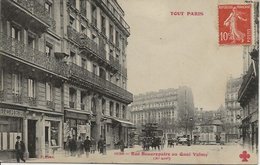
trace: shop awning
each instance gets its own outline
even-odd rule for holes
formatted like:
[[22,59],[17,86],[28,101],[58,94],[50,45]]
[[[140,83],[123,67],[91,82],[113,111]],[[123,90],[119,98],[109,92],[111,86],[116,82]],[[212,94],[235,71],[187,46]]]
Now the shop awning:
[[113,118],[115,119],[112,119],[120,123],[122,126],[130,128],[135,128],[135,126],[132,122],[128,121],[121,120]]

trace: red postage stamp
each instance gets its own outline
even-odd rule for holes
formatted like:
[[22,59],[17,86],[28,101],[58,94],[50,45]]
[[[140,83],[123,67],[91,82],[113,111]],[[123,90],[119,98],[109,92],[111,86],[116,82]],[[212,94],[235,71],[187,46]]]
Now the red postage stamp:
[[252,38],[251,17],[251,5],[247,4],[232,5],[228,5],[224,4],[226,5],[220,5],[218,6],[219,26],[219,44],[222,45],[250,45],[252,42]]

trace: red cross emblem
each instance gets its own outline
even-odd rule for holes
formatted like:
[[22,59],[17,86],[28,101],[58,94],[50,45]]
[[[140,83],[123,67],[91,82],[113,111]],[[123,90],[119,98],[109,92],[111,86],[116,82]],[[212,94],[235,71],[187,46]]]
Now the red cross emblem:
[[247,153],[247,151],[243,151],[239,156],[242,160],[242,162],[247,162],[250,157],[250,154]]

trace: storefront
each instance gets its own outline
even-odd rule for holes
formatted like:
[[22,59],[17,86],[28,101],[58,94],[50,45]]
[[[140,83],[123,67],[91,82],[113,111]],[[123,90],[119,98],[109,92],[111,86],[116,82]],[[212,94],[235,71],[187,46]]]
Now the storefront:
[[130,123],[132,122],[117,119],[113,119],[112,121],[113,134],[114,148],[118,148],[119,147],[118,145],[120,140],[124,140],[123,141],[126,147],[130,146],[129,145],[129,135],[128,130],[131,128],[133,128],[133,123]]
[[84,139],[88,136],[90,137],[90,116],[89,114],[72,112],[67,110],[65,111],[64,126],[64,144],[67,140],[68,136],[72,137],[70,138],[75,137],[77,140],[80,136],[83,140]]
[[30,158],[43,158],[51,156],[53,156],[56,150],[62,148],[62,124],[63,114],[60,112],[54,112],[37,109],[31,109],[31,108],[26,110],[26,117],[24,120],[24,130],[26,130],[26,132],[24,136],[24,140],[26,147],[26,156]]
[[19,107],[18,107],[14,109],[8,108],[4,108],[0,107],[0,160],[9,159],[11,159],[15,158],[15,149],[16,137],[19,136],[22,138],[23,138],[23,119],[25,116],[24,109]]

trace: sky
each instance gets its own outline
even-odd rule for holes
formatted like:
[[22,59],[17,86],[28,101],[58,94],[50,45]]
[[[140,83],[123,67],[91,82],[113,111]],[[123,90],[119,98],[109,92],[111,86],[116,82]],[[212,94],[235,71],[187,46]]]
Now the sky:
[[[118,0],[125,13],[125,19],[131,28],[131,34],[128,39],[127,54],[128,82],[128,90],[134,94],[134,95],[151,91],[158,91],[159,89],[176,88],[182,85],[186,85],[192,88],[195,107],[201,107],[206,110],[215,110],[222,104],[224,105],[226,82],[229,76],[240,77],[243,69],[243,46],[219,46],[218,41],[218,19],[217,4],[220,0],[216,1],[200,0],[129,0]],[[203,12],[203,16],[172,16],[171,11],[184,12]]]

